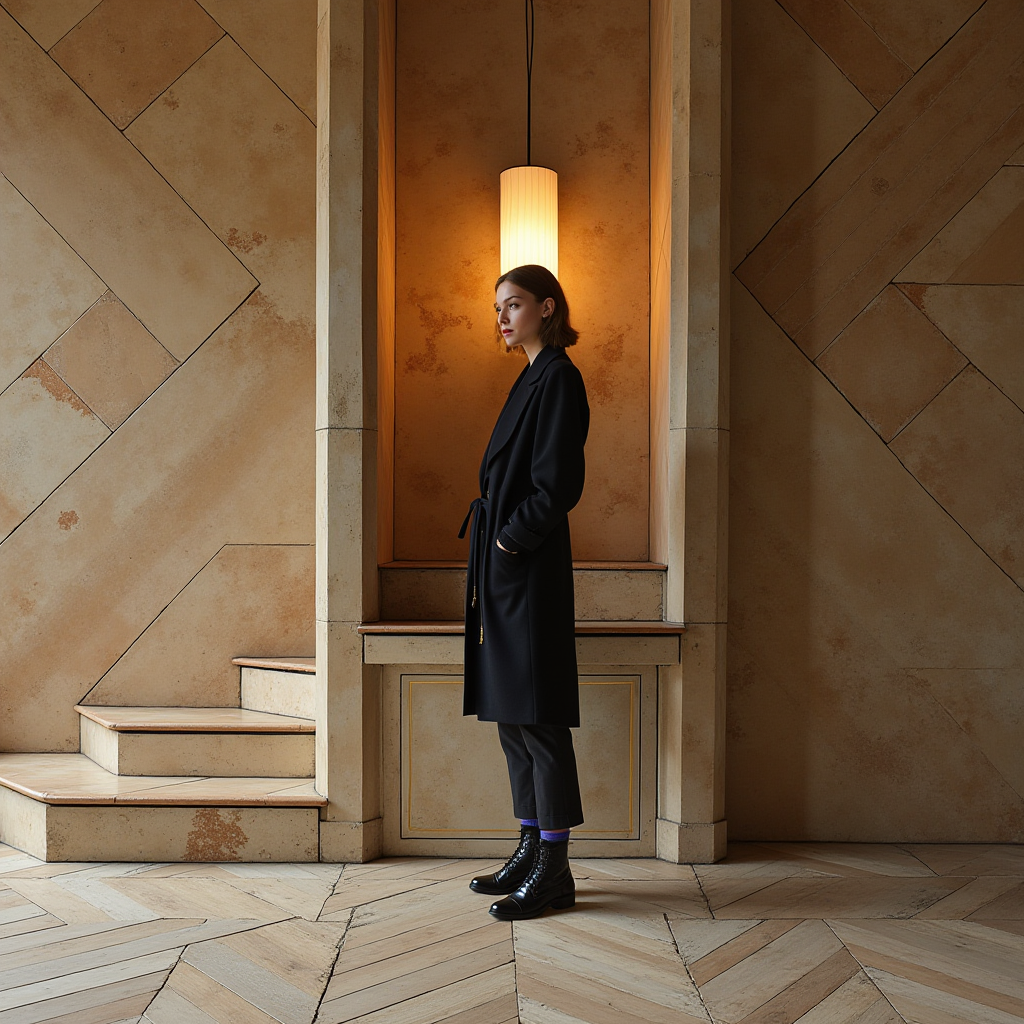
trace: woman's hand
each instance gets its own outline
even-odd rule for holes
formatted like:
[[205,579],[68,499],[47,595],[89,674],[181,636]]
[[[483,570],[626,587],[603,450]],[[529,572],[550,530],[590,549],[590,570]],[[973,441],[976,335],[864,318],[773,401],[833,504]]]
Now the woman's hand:
[[501,544],[500,539],[496,539],[496,543],[497,547],[506,552],[514,555],[519,553],[512,551]]

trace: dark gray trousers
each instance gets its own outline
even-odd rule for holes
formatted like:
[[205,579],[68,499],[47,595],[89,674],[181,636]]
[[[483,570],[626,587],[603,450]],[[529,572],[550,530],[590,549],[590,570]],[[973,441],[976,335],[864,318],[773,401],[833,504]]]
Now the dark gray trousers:
[[542,830],[561,830],[571,828],[584,822],[575,756],[570,728],[566,726],[540,725],[513,725],[498,722],[498,735],[507,760],[515,815],[521,819],[538,819]]

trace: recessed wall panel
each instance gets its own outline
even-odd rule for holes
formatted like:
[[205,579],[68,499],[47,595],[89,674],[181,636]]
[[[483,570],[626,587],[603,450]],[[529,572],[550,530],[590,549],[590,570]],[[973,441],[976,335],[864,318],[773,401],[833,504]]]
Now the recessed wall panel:
[[[517,833],[505,761],[494,724],[462,717],[462,677],[414,673],[401,676],[401,838],[480,839],[508,837]],[[576,840],[635,840],[641,836],[640,760],[641,674],[610,674],[581,676],[581,727],[573,731],[586,821],[572,832]]]
[[[519,355],[505,355],[493,332],[493,286],[499,270],[499,175],[503,169],[526,161],[525,38],[522,5],[399,1],[397,11],[396,118],[396,285],[394,558],[398,560],[464,559],[467,548],[455,536],[469,502],[477,494],[477,468],[496,416],[523,362]],[[649,552],[649,6],[625,0],[597,0],[581,6],[537,0],[533,90],[532,161],[555,169],[559,177],[559,271],[581,339],[571,353],[586,381],[592,410],[585,493],[571,520],[577,560],[647,560]]]

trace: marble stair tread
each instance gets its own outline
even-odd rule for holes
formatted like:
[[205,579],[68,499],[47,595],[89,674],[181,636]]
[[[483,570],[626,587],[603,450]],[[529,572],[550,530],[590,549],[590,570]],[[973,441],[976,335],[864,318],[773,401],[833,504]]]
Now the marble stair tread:
[[317,807],[327,804],[326,798],[317,793],[312,779],[237,777],[159,777],[114,775],[80,753],[0,753],[0,785],[38,801],[50,804],[89,805],[209,806],[240,807],[246,806]]
[[269,669],[281,671],[315,674],[316,669],[314,657],[285,657],[279,658],[257,657],[238,657],[232,659],[232,664],[237,666]]
[[224,733],[315,733],[315,722],[309,719],[238,708],[146,707],[116,707],[76,705],[75,711],[109,730],[132,732],[201,732]]

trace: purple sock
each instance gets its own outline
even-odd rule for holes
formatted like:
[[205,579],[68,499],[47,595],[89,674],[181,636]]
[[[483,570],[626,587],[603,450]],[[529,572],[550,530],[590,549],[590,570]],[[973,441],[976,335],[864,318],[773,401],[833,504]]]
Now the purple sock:
[[536,827],[540,824],[538,819],[521,819],[521,825],[525,827]]
[[542,829],[540,833],[541,840],[549,842],[564,842],[568,840],[570,835],[571,829],[557,830],[544,830]]

